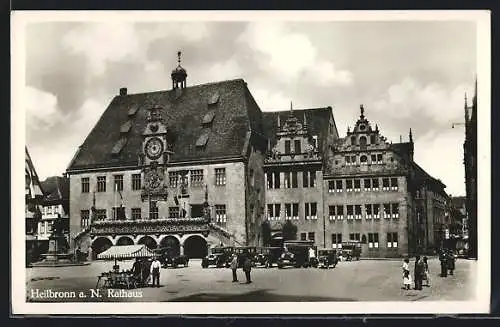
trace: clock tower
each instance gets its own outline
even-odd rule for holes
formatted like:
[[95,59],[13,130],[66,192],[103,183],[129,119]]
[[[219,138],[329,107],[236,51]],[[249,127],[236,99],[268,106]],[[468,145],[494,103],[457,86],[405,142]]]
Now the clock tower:
[[143,140],[142,151],[139,156],[139,164],[142,168],[143,178],[144,182],[141,196],[143,201],[147,199],[154,200],[166,201],[168,196],[168,191],[165,184],[166,166],[172,153],[172,145],[169,140],[168,136],[168,132],[161,115],[161,106],[152,106],[149,110],[146,127],[143,133]]

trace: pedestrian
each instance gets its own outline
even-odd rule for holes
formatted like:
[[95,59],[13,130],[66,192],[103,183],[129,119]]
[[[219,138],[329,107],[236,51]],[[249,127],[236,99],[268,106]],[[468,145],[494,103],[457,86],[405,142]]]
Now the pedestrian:
[[246,278],[246,282],[247,284],[252,283],[251,278],[251,274],[252,262],[248,253],[245,254],[244,259],[243,269],[245,273]]
[[416,256],[414,272],[415,288],[413,289],[418,290],[422,290],[422,281],[424,273],[424,266],[420,256]]
[[447,259],[447,268],[449,271],[449,275],[453,275],[453,272],[455,268],[455,256],[452,250],[448,250]]
[[424,286],[430,287],[430,273],[428,263],[428,259],[425,255],[423,258],[424,268],[424,278],[426,282],[426,285]]
[[407,290],[409,290],[412,282],[411,280],[409,264],[409,259],[405,257],[402,268],[403,272],[403,288]]
[[238,282],[237,275],[238,261],[238,257],[236,253],[234,253],[231,261],[230,266],[232,270],[232,274],[233,278],[232,282]]
[[133,277],[137,282],[142,282],[142,277],[141,279],[142,274],[142,270],[140,258],[138,257],[136,257],[131,270]]
[[443,277],[447,277],[447,268],[448,270],[447,256],[444,250],[440,248],[439,253],[439,258],[440,262],[441,272],[440,276]]
[[150,270],[152,277],[152,286],[155,287],[159,287],[160,273],[161,264],[159,260],[155,256],[151,265]]

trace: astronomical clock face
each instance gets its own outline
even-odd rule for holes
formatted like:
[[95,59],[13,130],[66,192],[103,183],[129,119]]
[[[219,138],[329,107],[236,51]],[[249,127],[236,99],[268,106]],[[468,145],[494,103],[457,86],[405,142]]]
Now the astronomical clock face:
[[161,156],[164,151],[164,145],[160,138],[156,137],[155,137],[148,140],[145,145],[145,152],[149,159],[154,160],[155,160],[161,157]]
[[159,172],[155,170],[150,170],[146,175],[146,183],[147,187],[151,190],[155,190],[161,187],[163,179],[163,177]]

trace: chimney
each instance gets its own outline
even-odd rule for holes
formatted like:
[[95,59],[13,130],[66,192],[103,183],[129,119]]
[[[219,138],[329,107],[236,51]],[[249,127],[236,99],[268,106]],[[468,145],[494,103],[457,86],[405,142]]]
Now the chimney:
[[124,88],[120,88],[119,92],[120,96],[123,96],[127,95],[127,88],[123,87]]

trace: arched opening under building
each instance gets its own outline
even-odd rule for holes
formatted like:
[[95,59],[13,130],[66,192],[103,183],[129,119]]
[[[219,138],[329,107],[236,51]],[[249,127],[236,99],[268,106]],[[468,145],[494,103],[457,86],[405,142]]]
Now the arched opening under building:
[[98,254],[103,252],[110,248],[112,246],[112,242],[107,238],[103,237],[99,237],[92,242],[92,247],[91,245],[92,251],[92,259],[94,260],[96,259]]
[[184,255],[185,255],[189,258],[202,258],[206,256],[208,251],[207,245],[207,241],[202,237],[197,235],[192,235],[185,240],[184,245]]
[[172,236],[165,236],[160,242],[159,248],[166,249],[170,255],[172,255],[176,256],[180,254],[180,243],[178,239],[176,237]]
[[133,239],[127,236],[123,236],[119,238],[116,243],[118,245],[134,245],[134,243]]
[[143,244],[150,249],[155,249],[157,248],[157,244],[155,240],[152,237],[148,236],[143,236],[138,242],[138,244]]

